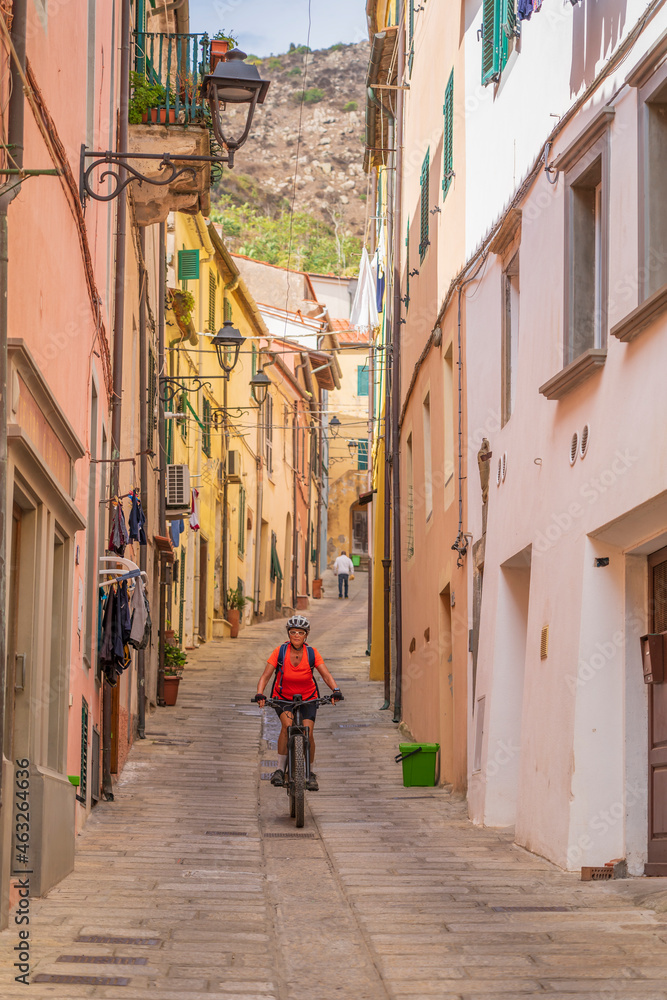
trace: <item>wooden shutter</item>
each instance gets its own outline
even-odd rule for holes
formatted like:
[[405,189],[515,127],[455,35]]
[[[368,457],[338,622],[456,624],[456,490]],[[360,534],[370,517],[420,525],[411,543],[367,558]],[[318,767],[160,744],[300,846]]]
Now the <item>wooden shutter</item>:
[[199,250],[195,249],[183,249],[178,251],[178,281],[184,281],[198,279],[200,274],[200,265]]
[[209,269],[209,292],[208,315],[209,332],[216,333],[215,327],[216,313],[215,305],[216,291],[216,278],[213,271]]
[[502,10],[500,33],[500,71],[504,69],[510,54],[511,44],[513,38],[517,36],[519,23],[517,19],[515,6],[516,0],[501,0],[501,12]]
[[481,74],[482,84],[486,85],[498,78],[500,67],[500,6],[501,0],[483,0],[482,13],[483,17],[482,34],[482,61]]
[[147,445],[148,452],[155,453],[155,430],[157,422],[157,381],[155,357],[152,348],[149,347],[148,356],[148,376],[149,380],[148,393]]
[[357,396],[369,396],[369,373],[367,365],[359,365],[357,368]]
[[409,0],[408,19],[408,46],[409,48],[408,63],[409,74],[411,75],[413,66],[414,56],[414,0]]
[[226,295],[224,298],[224,312],[223,319],[226,321],[232,321],[232,306],[229,299]]
[[246,498],[244,488],[241,486],[239,490],[239,512],[238,535],[238,551],[240,555],[244,555],[245,549],[246,513]]
[[429,182],[430,160],[430,151],[428,149],[422,165],[421,174],[421,194],[420,203],[421,207],[420,222],[420,242],[419,246],[420,258],[420,262],[424,260],[429,242]]
[[443,148],[444,152],[443,163],[443,178],[442,182],[443,200],[446,196],[454,176],[453,165],[453,102],[454,74],[452,69],[446,88],[443,109]]
[[357,467],[358,471],[364,471],[368,469],[368,439],[359,439],[357,442],[357,457],[358,463]]
[[202,414],[202,449],[205,455],[210,458],[211,454],[211,405],[208,399],[203,399]]

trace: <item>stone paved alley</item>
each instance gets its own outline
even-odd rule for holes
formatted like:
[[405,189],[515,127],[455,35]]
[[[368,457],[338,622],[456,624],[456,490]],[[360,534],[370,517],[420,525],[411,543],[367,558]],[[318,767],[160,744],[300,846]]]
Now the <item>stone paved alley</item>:
[[[318,724],[318,764],[321,792],[308,795],[305,829],[298,834],[287,815],[286,796],[260,777],[274,768],[273,725],[262,731],[261,712],[249,703],[267,654],[283,637],[282,621],[246,628],[237,642],[211,642],[190,656],[177,707],[158,711],[147,723],[147,739],[135,745],[112,803],[100,803],[78,841],[75,871],[44,899],[32,901],[30,997],[192,1000],[405,1000],[518,997],[661,1000],[667,999],[667,916],[664,912],[665,880],[586,883],[513,846],[510,835],[469,825],[464,804],[438,789],[402,788],[400,768],[392,762],[400,738],[388,712],[380,712],[382,685],[367,683],[365,577],[359,573],[349,602],[338,603],[330,579],[324,599],[312,606],[313,638],[347,697],[341,707],[321,709]],[[16,926],[0,934],[3,999],[26,996],[26,987],[12,982]],[[36,977],[53,974],[119,980],[117,985],[34,982]],[[89,936],[150,939],[147,944],[81,942]],[[553,912],[511,912],[498,907],[563,907]]]

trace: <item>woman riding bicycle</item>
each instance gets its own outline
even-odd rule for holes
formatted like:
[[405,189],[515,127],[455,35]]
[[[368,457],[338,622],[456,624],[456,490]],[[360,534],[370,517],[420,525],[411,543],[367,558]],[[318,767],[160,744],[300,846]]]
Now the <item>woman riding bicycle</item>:
[[[300,695],[304,702],[318,697],[319,693],[313,672],[316,668],[324,681],[332,691],[332,701],[343,701],[343,696],[318,651],[305,642],[310,629],[309,620],[300,614],[288,619],[286,625],[289,641],[273,650],[257,686],[257,701],[262,707],[265,700],[263,696],[265,687],[274,671],[275,678],[271,694],[272,698],[288,702],[293,700],[294,695]],[[290,711],[276,708],[282,727],[278,742],[279,768],[270,776],[273,786],[282,787],[284,783],[287,751],[288,728],[292,723],[293,716]],[[315,758],[315,745],[313,731],[317,709],[317,704],[304,705],[302,719],[309,732],[311,769]],[[310,792],[319,790],[316,776],[312,769],[306,787]]]

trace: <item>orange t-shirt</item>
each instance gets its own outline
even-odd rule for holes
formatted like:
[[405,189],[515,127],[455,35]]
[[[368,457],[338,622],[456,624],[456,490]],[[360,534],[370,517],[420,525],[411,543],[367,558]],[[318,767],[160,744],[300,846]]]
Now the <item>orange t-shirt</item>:
[[[317,689],[309,663],[306,643],[303,644],[301,660],[297,666],[293,665],[291,657],[293,652],[292,645],[288,644],[284,660],[282,674],[278,676],[274,691],[274,697],[292,699],[293,695],[298,694],[302,696],[304,700],[317,697]],[[268,663],[277,668],[280,647],[276,647],[268,659]],[[315,667],[321,666],[324,662],[322,657],[316,649],[312,647],[315,655],[314,662]]]

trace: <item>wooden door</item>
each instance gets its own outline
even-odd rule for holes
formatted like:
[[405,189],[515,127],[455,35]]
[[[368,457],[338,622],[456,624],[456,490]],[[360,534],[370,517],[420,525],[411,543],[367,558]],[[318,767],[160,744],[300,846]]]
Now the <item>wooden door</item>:
[[[646,875],[667,876],[667,682],[648,686],[649,707],[648,776],[649,787],[648,818],[648,860],[644,870]],[[649,556],[649,632],[654,633],[667,633],[667,547]]]
[[14,746],[15,704],[17,690],[23,693],[26,683],[26,654],[21,652],[18,647],[18,619],[21,527],[22,523],[22,510],[14,503],[11,537],[7,627],[7,662],[5,695],[4,752],[6,758],[13,761],[15,757]]

